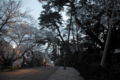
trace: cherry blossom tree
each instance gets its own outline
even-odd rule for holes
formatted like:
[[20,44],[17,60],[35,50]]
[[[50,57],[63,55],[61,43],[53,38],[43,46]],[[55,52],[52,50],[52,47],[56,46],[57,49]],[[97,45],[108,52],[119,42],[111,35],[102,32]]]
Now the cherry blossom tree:
[[26,20],[33,19],[30,17],[31,16],[26,14],[30,11],[26,11],[22,13],[21,11],[20,13],[21,5],[21,1],[17,1],[19,2],[12,0],[2,0],[0,3],[0,31],[4,28],[2,27],[7,27],[8,25],[12,25],[16,23],[26,22],[27,24]]

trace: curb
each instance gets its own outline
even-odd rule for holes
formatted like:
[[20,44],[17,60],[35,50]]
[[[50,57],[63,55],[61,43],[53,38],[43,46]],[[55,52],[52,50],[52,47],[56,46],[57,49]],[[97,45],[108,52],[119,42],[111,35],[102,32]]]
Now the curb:
[[59,70],[59,68],[47,79],[48,80]]

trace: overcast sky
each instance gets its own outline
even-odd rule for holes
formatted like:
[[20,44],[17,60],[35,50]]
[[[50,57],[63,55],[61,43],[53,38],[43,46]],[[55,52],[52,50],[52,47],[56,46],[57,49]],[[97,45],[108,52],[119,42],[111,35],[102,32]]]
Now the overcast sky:
[[42,8],[42,4],[40,3],[36,0],[22,0],[22,11],[29,10],[31,10],[29,14],[33,16],[35,19],[36,20],[38,21],[38,16],[39,18],[40,13],[43,9]]
[[[28,10],[32,10],[31,11],[29,14],[33,16],[35,19],[36,21],[37,19],[37,24],[39,22],[38,19],[39,16],[40,18],[40,13],[43,9],[42,8],[42,3],[39,3],[38,0],[22,0],[22,11]],[[62,13],[63,16],[66,21],[67,18],[67,16],[66,18],[65,13]]]

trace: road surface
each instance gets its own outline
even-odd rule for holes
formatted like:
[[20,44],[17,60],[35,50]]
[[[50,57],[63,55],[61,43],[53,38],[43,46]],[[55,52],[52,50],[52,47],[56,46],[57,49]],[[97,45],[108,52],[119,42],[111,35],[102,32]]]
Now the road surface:
[[10,72],[4,72],[0,73],[0,80],[46,80],[59,68],[57,67],[39,67],[35,68],[23,69]]

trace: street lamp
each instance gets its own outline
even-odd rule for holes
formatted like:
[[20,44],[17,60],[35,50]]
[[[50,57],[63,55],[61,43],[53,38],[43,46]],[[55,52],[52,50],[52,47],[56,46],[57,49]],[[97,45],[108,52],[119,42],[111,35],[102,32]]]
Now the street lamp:
[[13,49],[17,48],[16,47],[16,45],[13,45]]
[[16,45],[13,45],[13,52],[11,60],[11,69],[10,69],[12,72],[13,65],[13,61],[14,51],[16,47]]

